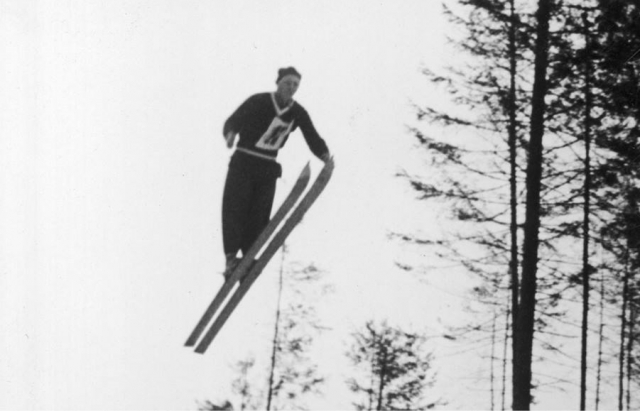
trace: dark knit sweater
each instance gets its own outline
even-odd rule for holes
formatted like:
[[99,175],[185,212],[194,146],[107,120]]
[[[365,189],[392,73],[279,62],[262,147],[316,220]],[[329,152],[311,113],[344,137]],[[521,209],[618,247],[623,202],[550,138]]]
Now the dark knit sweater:
[[299,127],[312,153],[319,158],[329,152],[326,143],[319,135],[314,126],[308,113],[301,105],[294,101],[291,105],[283,109],[279,108],[272,93],[260,93],[249,97],[227,120],[224,125],[223,132],[225,136],[230,130],[239,133],[238,147],[246,149],[275,158],[280,148],[284,146],[290,133],[294,131]]

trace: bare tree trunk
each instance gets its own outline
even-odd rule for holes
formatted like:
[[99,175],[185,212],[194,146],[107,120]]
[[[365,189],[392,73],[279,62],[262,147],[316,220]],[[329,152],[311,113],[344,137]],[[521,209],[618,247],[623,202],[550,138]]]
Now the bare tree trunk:
[[507,354],[506,350],[508,341],[510,313],[514,323],[512,327],[512,359],[515,359],[516,348],[515,339],[515,321],[518,312],[520,284],[519,278],[518,229],[517,214],[518,210],[517,187],[517,102],[516,86],[517,66],[516,32],[517,18],[515,11],[515,0],[510,0],[509,40],[509,70],[510,80],[508,114],[509,118],[508,135],[510,174],[510,259],[509,263],[511,295],[511,307],[507,309],[507,316],[505,328],[505,340],[504,345],[502,401],[502,410],[505,411],[506,389],[506,372]]
[[272,342],[272,350],[269,379],[266,410],[270,411],[273,397],[274,395],[274,381],[275,371],[277,364],[277,356],[279,341],[279,330],[281,311],[281,304],[283,288],[283,279],[285,259],[286,249],[286,245],[283,243],[281,258],[281,264],[279,276],[279,284],[277,301],[276,314],[274,329],[274,334]]
[[505,324],[504,337],[503,350],[502,373],[502,381],[501,404],[501,410],[505,411],[506,407],[506,374],[507,364],[508,346],[510,326],[510,313],[509,304],[510,300],[508,297],[507,306]]
[[629,265],[628,267],[629,251],[627,247],[625,259],[625,269],[623,283],[623,301],[621,319],[620,341],[619,358],[619,379],[618,402],[618,410],[623,411],[624,385],[624,377],[625,371],[624,367],[625,361],[625,333],[627,326],[627,309],[629,293]]
[[494,411],[495,407],[495,386],[494,365],[496,358],[495,352],[496,342],[496,327],[497,315],[495,312],[492,323],[491,340],[491,345],[490,368],[490,395],[491,411]]
[[381,369],[379,380],[378,396],[378,400],[376,410],[380,411],[382,410],[383,392],[385,387],[384,380],[386,376],[387,354],[387,348],[383,345],[381,340],[380,348],[382,352],[382,356]]
[[591,181],[590,158],[591,130],[591,72],[590,49],[590,30],[587,12],[585,11],[582,16],[584,29],[585,43],[585,83],[584,87],[585,101],[584,137],[585,141],[585,149],[584,170],[585,174],[584,187],[583,228],[583,264],[582,271],[583,293],[582,329],[581,340],[581,362],[580,397],[580,410],[586,410],[586,396],[588,325],[589,301],[590,286],[589,282],[590,278],[589,253],[590,228],[589,224],[590,212]]
[[633,348],[634,340],[634,325],[636,318],[636,312],[635,307],[633,303],[633,297],[629,302],[629,306],[630,318],[628,324],[627,351],[627,372],[626,405],[626,409],[630,411],[631,389],[632,361]]
[[[373,397],[374,393],[373,386],[374,388],[375,377],[374,364],[374,360],[372,360],[371,363],[371,382],[369,391],[368,396],[369,402],[367,410],[372,411],[373,409],[373,402],[374,398]],[[374,355],[376,354],[371,354]]]
[[598,349],[598,357],[597,374],[596,387],[595,410],[599,411],[600,395],[601,377],[603,358],[603,351],[602,351],[604,336],[604,306],[605,294],[604,279],[604,275],[602,275],[600,280],[601,284],[600,291],[600,304],[599,308],[600,312],[599,338]]
[[512,311],[514,320],[517,315],[518,307],[519,280],[518,269],[518,247],[517,232],[518,228],[517,221],[517,209],[518,205],[517,196],[517,154],[516,149],[517,143],[516,104],[516,86],[517,64],[516,35],[516,17],[514,0],[510,0],[509,50],[510,72],[509,105],[508,109],[509,121],[508,133],[510,174],[510,257],[511,299]]
[[537,271],[540,218],[540,194],[541,190],[543,138],[544,132],[545,96],[547,92],[547,80],[549,28],[552,0],[539,0],[537,14],[537,35],[535,49],[535,61],[528,163],[526,183],[527,189],[522,268],[520,299],[515,319],[513,371],[513,408],[517,410],[529,410],[531,402],[532,354],[536,303]]

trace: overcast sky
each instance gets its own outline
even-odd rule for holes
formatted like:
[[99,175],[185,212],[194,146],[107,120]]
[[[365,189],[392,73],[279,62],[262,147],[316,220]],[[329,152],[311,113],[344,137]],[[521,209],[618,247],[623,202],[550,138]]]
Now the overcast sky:
[[[462,304],[457,285],[463,276],[432,280],[429,288],[396,267],[402,248],[386,240],[389,231],[436,228],[436,214],[415,201],[396,171],[421,160],[405,127],[415,121],[410,101],[423,103],[441,98],[429,93],[421,67],[442,67],[452,52],[445,42],[446,26],[439,1],[216,1],[136,0],[48,1],[0,1],[0,322],[0,408],[95,409],[194,409],[196,400],[229,398],[230,365],[251,353],[260,357],[271,337],[278,257],[265,271],[204,357],[183,347],[183,343],[222,281],[223,260],[220,226],[221,193],[229,156],[221,134],[223,121],[249,94],[274,90],[277,68],[293,65],[303,74],[297,100],[309,111],[316,126],[335,155],[337,167],[331,184],[289,241],[291,260],[314,264],[325,271],[336,292],[317,305],[330,330],[323,336],[319,358],[324,371],[331,371],[326,398],[313,405],[327,409],[350,408],[351,399],[344,387],[344,354],[348,333],[371,318],[389,318],[392,322],[437,336],[446,331],[441,320]],[[277,201],[285,194],[305,162],[310,160],[315,174],[321,167],[296,131],[279,156],[285,171],[279,184]],[[455,386],[471,380],[468,370],[452,371],[455,360],[439,372],[439,393],[450,397],[450,407],[487,408],[488,395],[460,396]]]

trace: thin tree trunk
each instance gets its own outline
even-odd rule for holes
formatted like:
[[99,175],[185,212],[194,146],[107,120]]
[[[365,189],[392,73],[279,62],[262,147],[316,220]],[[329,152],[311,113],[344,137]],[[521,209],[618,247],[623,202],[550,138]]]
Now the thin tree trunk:
[[633,299],[630,299],[629,306],[630,318],[628,324],[627,351],[627,372],[626,379],[627,377],[626,400],[626,409],[630,411],[631,389],[632,360],[634,338],[634,325],[636,318],[635,311],[636,311],[633,303]]
[[515,0],[510,0],[509,46],[510,74],[509,103],[508,109],[509,121],[508,133],[510,174],[510,255],[511,299],[512,311],[514,320],[517,315],[518,309],[519,278],[518,271],[518,247],[517,232],[518,228],[517,221],[517,209],[518,205],[517,196],[517,153],[516,148],[517,144],[516,101],[516,78],[517,72],[516,27]]
[[383,392],[385,387],[384,380],[386,376],[387,355],[386,348],[382,343],[382,339],[381,338],[380,349],[382,352],[382,358],[380,375],[379,382],[378,394],[377,411],[382,411]]
[[374,389],[373,389],[375,381],[375,380],[374,360],[372,360],[371,363],[371,375],[370,386],[369,390],[368,395],[369,402],[367,410],[370,411],[374,410],[373,409],[374,393]]
[[628,267],[629,252],[627,247],[625,259],[625,267],[623,283],[623,301],[621,319],[620,341],[619,358],[619,374],[618,405],[618,410],[623,411],[624,385],[624,377],[625,371],[624,367],[625,361],[625,333],[627,326],[627,308],[629,292],[629,265]]
[[599,308],[600,312],[599,338],[598,349],[598,355],[596,387],[595,410],[598,411],[600,402],[600,396],[601,376],[603,360],[603,349],[602,351],[604,336],[604,304],[605,296],[604,279],[604,275],[602,275],[600,281],[601,285],[600,290],[600,304]]
[[507,364],[508,346],[510,326],[510,312],[509,305],[510,299],[508,296],[507,306],[507,310],[506,314],[504,336],[503,351],[502,374],[502,381],[501,404],[501,410],[505,411],[506,407],[506,376]]
[[490,368],[490,393],[491,411],[494,411],[495,407],[495,384],[494,367],[494,363],[496,359],[495,351],[496,343],[496,328],[497,314],[494,313],[492,324],[491,339],[491,345]]
[[583,228],[583,266],[582,271],[583,293],[582,330],[581,341],[581,362],[580,395],[580,409],[585,410],[586,406],[587,351],[588,335],[588,323],[589,303],[590,283],[589,249],[590,231],[589,223],[590,211],[591,181],[590,158],[591,130],[591,72],[589,28],[588,14],[585,11],[582,16],[583,20],[585,41],[585,83],[584,87],[585,101],[584,137],[585,141],[585,149],[584,170],[585,174],[584,189]]
[[526,184],[527,188],[522,268],[522,277],[519,306],[515,321],[513,371],[513,408],[517,410],[529,410],[531,402],[532,356],[536,301],[537,272],[540,219],[540,194],[541,190],[543,138],[544,132],[545,96],[547,92],[547,80],[549,28],[552,0],[539,0],[537,14],[537,35],[535,49],[535,61],[528,163]]
[[283,279],[285,259],[286,249],[286,245],[283,243],[281,258],[281,264],[279,276],[279,283],[275,321],[274,332],[272,343],[272,349],[270,369],[266,410],[270,411],[273,397],[274,395],[274,383],[275,371],[277,364],[277,356],[279,341],[279,329],[281,313],[281,303],[283,288]]
[[507,357],[506,352],[508,341],[510,313],[514,323],[512,327],[512,359],[515,359],[516,350],[515,337],[515,321],[518,311],[520,285],[518,269],[519,265],[518,246],[518,228],[517,215],[518,211],[517,188],[517,100],[516,87],[517,65],[516,31],[517,19],[515,11],[515,0],[510,0],[509,38],[509,71],[510,79],[508,113],[509,118],[508,135],[510,174],[510,259],[509,263],[511,296],[511,308],[507,310],[507,317],[505,329],[503,368],[502,410],[505,411],[506,389],[506,369]]
[[377,333],[371,328],[370,331],[374,337],[374,349],[371,352],[371,358],[370,362],[371,368],[370,388],[368,390],[368,396],[369,402],[367,410],[369,411],[373,411],[373,406],[374,396],[375,392],[373,387],[374,387],[376,375],[375,370],[375,364],[378,357],[377,350],[375,349],[375,345],[379,343],[376,341]]

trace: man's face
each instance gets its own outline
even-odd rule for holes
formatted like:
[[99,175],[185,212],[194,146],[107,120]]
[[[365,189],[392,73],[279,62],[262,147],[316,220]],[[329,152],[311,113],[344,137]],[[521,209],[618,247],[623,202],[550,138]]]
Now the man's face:
[[298,88],[300,83],[300,79],[294,75],[286,75],[278,82],[277,87],[277,92],[286,102],[292,99]]

